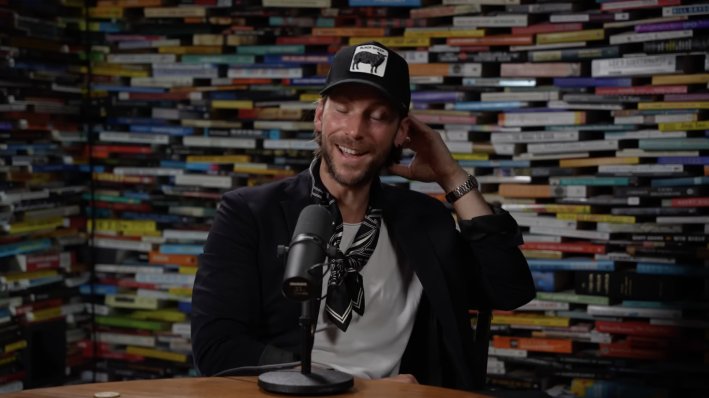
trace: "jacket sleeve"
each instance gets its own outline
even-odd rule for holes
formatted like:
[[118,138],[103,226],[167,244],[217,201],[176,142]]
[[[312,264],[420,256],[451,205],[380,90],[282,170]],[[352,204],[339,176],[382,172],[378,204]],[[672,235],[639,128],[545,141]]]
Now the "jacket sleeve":
[[464,251],[475,258],[471,284],[476,288],[471,289],[470,308],[485,309],[513,310],[531,301],[536,295],[534,284],[529,267],[518,246],[524,243],[518,225],[509,213],[496,206],[490,206],[494,214],[475,217],[470,220],[458,220],[462,238],[470,250]]
[[292,354],[258,341],[258,327],[261,314],[260,283],[258,268],[258,226],[242,196],[236,191],[224,195],[207,239],[200,261],[193,289],[191,328],[193,351],[196,367],[203,376],[212,375],[221,371],[238,367],[287,362],[294,360]]

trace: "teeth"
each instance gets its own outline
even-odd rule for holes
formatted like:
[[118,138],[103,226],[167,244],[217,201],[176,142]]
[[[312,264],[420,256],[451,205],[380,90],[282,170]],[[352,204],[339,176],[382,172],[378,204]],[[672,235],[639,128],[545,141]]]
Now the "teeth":
[[357,152],[348,148],[342,146],[338,146],[342,152],[343,152],[347,154],[356,155],[360,155],[361,153],[362,152]]

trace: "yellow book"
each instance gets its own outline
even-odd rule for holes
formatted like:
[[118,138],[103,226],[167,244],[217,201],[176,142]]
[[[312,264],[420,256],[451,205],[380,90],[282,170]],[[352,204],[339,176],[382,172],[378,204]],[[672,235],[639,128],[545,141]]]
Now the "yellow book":
[[93,7],[89,9],[89,16],[92,18],[106,18],[110,19],[117,18],[123,18],[124,14],[124,8],[118,7],[105,7],[97,8]]
[[51,217],[42,219],[14,223],[9,225],[9,234],[15,234],[39,231],[44,230],[53,229],[64,226],[64,217]]
[[118,294],[114,295],[106,295],[104,304],[108,306],[119,308],[137,309],[156,310],[164,304],[161,301],[153,297],[144,297],[128,294]]
[[206,128],[210,127],[223,128],[242,128],[242,122],[236,122],[216,120],[202,120],[186,119],[181,121],[181,125],[184,126]]
[[489,154],[483,153],[453,153],[451,154],[454,160],[480,160],[482,161],[489,160]]
[[222,46],[176,46],[174,47],[158,47],[158,52],[164,54],[222,54]]
[[[122,220],[102,219],[98,219],[96,222],[96,230],[123,231],[156,231],[156,221],[130,220]],[[93,226],[92,220],[87,220],[87,230],[91,230]]]
[[176,362],[186,362],[187,356],[184,354],[170,352],[147,348],[138,347],[132,346],[126,346],[126,353],[131,354],[143,356],[145,357],[161,359]]
[[218,34],[195,34],[193,37],[193,45],[200,46],[222,46],[224,43],[224,35]]
[[169,288],[168,291],[169,293],[179,295],[192,296],[193,292],[193,288]]
[[143,231],[130,230],[126,231],[122,231],[122,235],[125,236],[129,236],[134,237],[138,236],[143,237],[158,237],[162,236],[162,231],[157,230],[153,231]]
[[349,40],[349,45],[355,45],[371,41],[377,41],[382,44],[389,47],[430,47],[430,38],[395,37],[380,37],[376,38],[360,37],[351,37]]
[[179,268],[179,273],[182,274],[187,274],[194,275],[197,273],[198,267],[182,266],[180,267]]
[[143,311],[136,311],[130,314],[129,317],[134,319],[147,320],[154,320],[168,322],[185,322],[186,318],[186,314],[175,310],[169,310],[165,310]]
[[648,102],[644,103],[638,103],[638,109],[709,109],[709,102]]
[[534,259],[563,259],[563,252],[558,251],[542,250],[521,250],[521,251],[525,258]]
[[612,165],[635,164],[639,164],[639,157],[623,157],[621,158],[591,158],[569,159],[561,159],[559,162],[559,167],[589,167],[603,165]]
[[321,99],[321,95],[316,93],[305,93],[300,95],[299,100],[303,102],[315,102]]
[[295,175],[295,170],[266,169],[252,168],[247,168],[235,167],[232,171],[239,173],[257,174],[264,175],[287,175],[285,176]]
[[[555,50],[553,51],[537,51],[531,52],[531,57],[530,61],[535,62],[541,62],[562,61],[562,50]],[[584,59],[601,58],[605,57],[601,49],[595,49],[591,48],[589,49],[578,49],[578,58],[584,60]],[[509,88],[506,88],[505,91],[508,92]]]
[[4,283],[20,281],[21,280],[29,280],[43,278],[58,275],[58,270],[54,269],[47,270],[36,271],[26,272],[19,272],[7,273],[4,275],[0,276],[0,282]]
[[12,363],[16,361],[18,357],[17,355],[12,355],[14,356],[3,357],[5,358],[0,359],[0,366],[3,366]]
[[212,104],[212,108],[217,109],[253,109],[253,101],[245,100],[214,100],[210,103]]
[[[95,75],[115,76],[124,77],[149,77],[151,72],[140,70],[134,70],[114,69],[106,68],[102,67],[100,68],[93,68],[91,72]],[[80,70],[81,73],[88,73],[88,69],[85,67],[81,67]]]
[[417,38],[436,38],[459,37],[481,37],[485,35],[485,30],[472,30],[468,29],[464,30],[434,30],[412,31],[407,29],[404,34],[404,37]]
[[26,340],[21,340],[10,344],[5,345],[5,353],[7,353],[15,351],[26,348],[27,344]]
[[709,74],[703,74],[681,75],[667,75],[653,76],[652,81],[652,85],[674,85],[697,84],[704,84],[709,83]]
[[28,321],[33,322],[42,321],[54,318],[62,317],[62,307],[56,307],[37,311],[33,311],[25,314]]
[[596,222],[620,223],[633,224],[635,223],[635,216],[618,216],[598,214],[584,214],[562,213],[558,213],[556,219]]
[[709,130],[709,121],[699,121],[695,122],[687,122],[665,123],[661,123],[658,125],[660,131],[675,131],[698,130]]
[[570,318],[560,317],[553,317],[541,316],[534,314],[527,315],[521,314],[523,315],[493,315],[492,324],[521,325],[553,326],[564,327],[568,327],[569,325]]
[[225,155],[221,156],[188,156],[186,160],[187,162],[202,163],[215,163],[220,164],[239,163],[250,162],[251,158],[250,156],[242,155]]
[[552,33],[545,33],[537,34],[536,44],[547,44],[569,42],[583,41],[604,40],[604,29],[596,29],[594,30],[589,30],[568,32]]
[[144,16],[147,18],[173,18],[196,17],[206,17],[207,8],[203,7],[156,7],[152,8],[144,8]]

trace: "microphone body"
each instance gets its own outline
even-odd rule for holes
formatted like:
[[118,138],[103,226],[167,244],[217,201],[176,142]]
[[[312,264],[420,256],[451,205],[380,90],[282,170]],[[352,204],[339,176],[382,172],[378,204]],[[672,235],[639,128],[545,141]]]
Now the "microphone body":
[[[294,301],[303,302],[310,300],[320,295],[322,273],[321,269],[311,270],[313,266],[324,262],[328,254],[328,242],[334,231],[333,218],[325,208],[317,205],[310,205],[300,213],[288,251],[282,287],[284,296]],[[316,275],[315,271],[321,273]]]

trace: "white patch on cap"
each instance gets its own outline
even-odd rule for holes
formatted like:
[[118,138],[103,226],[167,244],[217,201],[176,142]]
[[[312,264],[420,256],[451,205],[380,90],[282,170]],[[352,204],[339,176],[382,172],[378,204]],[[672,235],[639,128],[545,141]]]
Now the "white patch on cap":
[[350,67],[350,72],[357,72],[371,74],[383,77],[385,72],[389,56],[388,51],[380,47],[372,45],[364,45],[356,47]]

